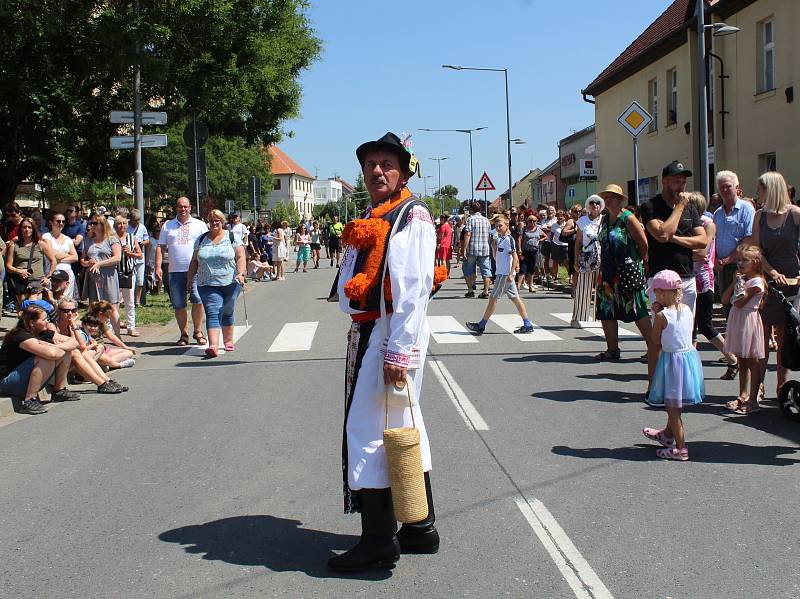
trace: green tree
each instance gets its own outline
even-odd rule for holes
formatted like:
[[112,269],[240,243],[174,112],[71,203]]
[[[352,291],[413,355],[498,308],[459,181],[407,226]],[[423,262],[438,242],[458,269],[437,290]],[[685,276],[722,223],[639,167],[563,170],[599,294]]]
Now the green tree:
[[271,219],[274,221],[288,221],[291,227],[295,227],[299,225],[301,217],[296,205],[293,203],[287,206],[284,202],[278,202],[271,210]]
[[[264,162],[264,154],[254,146],[249,146],[241,137],[232,137],[228,138],[217,135],[211,135],[205,147],[206,167],[209,194],[214,197],[216,206],[221,209],[225,207],[224,200],[233,199],[237,209],[249,208],[249,193],[250,177],[257,176],[262,178],[262,201],[266,195],[265,191],[272,189],[272,176]],[[168,147],[145,150],[143,154],[143,168],[146,174],[145,183],[145,191],[150,196],[174,198],[187,194],[189,189],[187,160],[190,153],[182,138],[182,131],[187,121],[172,124],[167,130]]]
[[448,197],[456,198],[458,194],[458,190],[454,185],[446,184],[440,189],[435,192],[436,195],[440,195]]
[[132,107],[132,64],[142,64],[142,103],[167,112],[174,123],[194,114],[219,135],[241,139],[248,144],[269,144],[280,139],[280,123],[297,115],[300,95],[298,75],[320,55],[320,44],[306,19],[307,0],[165,0],[142,3],[141,13],[134,15],[131,0],[4,0],[0,5],[0,70],[4,74],[0,92],[0,205],[13,198],[17,184],[26,179],[44,181],[66,174],[87,180],[121,179],[132,171],[130,152],[110,152],[107,138],[122,131],[104,117],[111,110]]

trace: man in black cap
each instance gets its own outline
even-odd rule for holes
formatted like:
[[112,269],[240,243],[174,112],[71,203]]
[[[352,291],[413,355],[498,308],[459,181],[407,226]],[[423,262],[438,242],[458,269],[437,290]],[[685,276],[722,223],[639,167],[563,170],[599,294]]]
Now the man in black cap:
[[[330,570],[344,572],[393,567],[401,552],[437,553],[440,539],[435,527],[429,471],[431,467],[430,449],[419,403],[424,363],[430,332],[425,314],[433,285],[436,235],[431,215],[426,206],[412,195],[405,184],[417,170],[416,158],[396,135],[388,133],[381,138],[361,145],[356,152],[371,200],[366,216],[347,225],[343,237],[345,250],[336,284],[340,309],[351,317],[346,368],[344,439],[342,448],[343,466],[344,509],[346,513],[361,512],[362,536],[354,548],[329,560]],[[404,525],[397,534],[383,438],[385,416],[390,427],[416,427],[419,431],[429,515],[421,521]],[[409,408],[405,385],[409,386],[415,404]],[[397,393],[386,393],[396,388],[404,390]]]
[[[685,191],[688,177],[693,173],[678,161],[673,161],[662,169],[662,192],[640,206],[640,219],[645,228],[648,245],[647,267],[648,279],[648,294],[651,305],[656,302],[652,287],[652,279],[658,272],[667,269],[677,272],[682,280],[682,303],[688,306],[694,314],[697,295],[693,265],[693,250],[706,248],[707,237],[697,210],[689,201],[690,194]],[[648,355],[649,375],[651,375],[658,355]]]

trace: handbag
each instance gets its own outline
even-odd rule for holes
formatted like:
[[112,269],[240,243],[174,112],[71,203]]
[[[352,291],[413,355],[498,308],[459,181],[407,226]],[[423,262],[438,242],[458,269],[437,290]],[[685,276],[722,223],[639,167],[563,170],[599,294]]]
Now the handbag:
[[[13,291],[17,295],[23,295],[30,283],[41,280],[41,278],[34,278],[30,276],[26,279],[21,277],[16,273],[12,273],[9,279],[9,283]],[[33,270],[31,266],[35,243],[32,243],[27,261],[28,262],[27,271],[29,275],[33,275]]]
[[626,294],[631,294],[639,291],[645,288],[646,283],[642,269],[631,257],[626,257],[622,263],[617,264],[617,273],[619,277],[619,283],[621,291]]
[[600,257],[599,244],[596,237],[591,240],[588,249],[582,249],[578,257],[578,264],[580,272],[589,272],[597,270],[600,265]]
[[[123,256],[118,269],[119,288],[124,289],[132,289],[134,285],[134,259],[129,256]],[[133,243],[132,236],[130,233],[126,235],[126,247],[133,248]]]
[[407,381],[404,386],[406,391],[408,406],[411,411],[412,427],[389,428],[389,392],[385,391],[385,427],[383,433],[383,443],[387,458],[394,514],[397,521],[404,523],[415,523],[428,517],[428,508],[422,461],[420,442],[420,433],[416,426],[414,418],[411,385]]

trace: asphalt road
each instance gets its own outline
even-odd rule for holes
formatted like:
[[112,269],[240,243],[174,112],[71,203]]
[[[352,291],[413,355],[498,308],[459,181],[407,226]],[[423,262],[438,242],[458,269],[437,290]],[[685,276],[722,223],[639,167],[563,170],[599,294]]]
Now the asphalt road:
[[[329,555],[355,544],[359,518],[341,514],[340,448],[346,318],[324,300],[334,271],[327,269],[289,276],[285,283],[257,283],[247,296],[249,324],[234,352],[211,361],[172,345],[174,330],[146,342],[138,366],[115,377],[134,390],[124,396],[100,396],[88,391],[80,402],[55,406],[48,415],[20,419],[0,428],[0,597],[365,597],[702,598],[799,598],[800,594],[799,551],[800,425],[786,422],[773,405],[749,417],[727,416],[721,405],[735,393],[738,383],[717,380],[724,368],[704,346],[708,402],[685,415],[691,463],[664,463],[653,458],[653,447],[638,433],[643,426],[662,426],[664,414],[643,404],[644,368],[637,360],[645,345],[637,336],[622,339],[623,358],[617,363],[598,363],[591,357],[605,347],[595,329],[574,330],[556,315],[571,312],[571,300],[559,293],[525,294],[529,314],[540,327],[530,341],[516,338],[493,321],[479,340],[449,326],[480,318],[485,301],[463,299],[463,283],[451,279],[428,309],[443,337],[431,342],[422,402],[433,451],[433,484],[442,551],[434,556],[404,556],[392,572],[350,576],[331,576],[324,565]],[[511,315],[514,306],[503,300],[497,312]],[[245,322],[240,300],[237,325]],[[771,372],[766,388],[775,389]]]

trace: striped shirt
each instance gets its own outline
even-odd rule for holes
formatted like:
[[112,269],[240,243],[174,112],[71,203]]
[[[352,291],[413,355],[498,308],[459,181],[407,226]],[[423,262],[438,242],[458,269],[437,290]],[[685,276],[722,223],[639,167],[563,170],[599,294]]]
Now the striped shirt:
[[473,256],[489,256],[490,252],[489,244],[490,224],[487,218],[479,213],[475,213],[470,216],[464,229],[471,234],[467,250],[467,254]]

